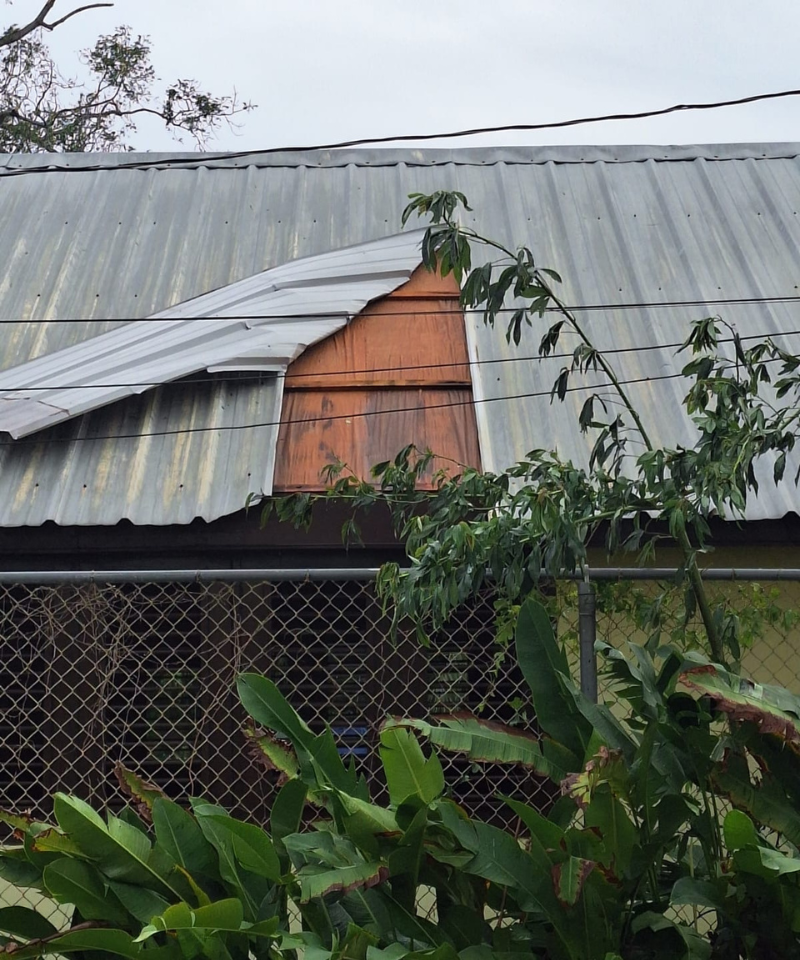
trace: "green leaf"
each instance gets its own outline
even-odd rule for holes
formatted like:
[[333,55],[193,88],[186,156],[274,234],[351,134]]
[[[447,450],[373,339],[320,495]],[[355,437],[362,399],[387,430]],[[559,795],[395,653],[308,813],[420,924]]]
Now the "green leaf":
[[538,739],[534,735],[519,729],[483,719],[467,712],[460,712],[454,714],[434,717],[432,722],[413,719],[391,720],[386,723],[385,728],[404,727],[417,730],[434,744],[447,751],[465,754],[474,762],[511,763],[528,767],[559,782],[568,772],[544,757]]
[[[348,772],[342,761],[330,731],[326,730],[323,734],[316,736],[283,696],[273,682],[257,674],[248,673],[240,676],[237,682],[239,697],[248,714],[259,724],[289,739],[297,750],[302,752],[311,760],[313,769],[322,777],[322,783],[316,780],[309,785],[313,787],[330,785],[345,792],[354,792],[355,777]],[[301,772],[305,780],[306,775],[301,762]]]
[[0,878],[13,886],[24,888],[40,888],[42,881],[42,868],[27,861],[5,856],[0,851]]
[[339,752],[339,748],[330,728],[326,727],[313,741],[310,754],[311,764],[316,774],[315,780],[326,790],[331,787],[340,792],[359,796],[363,799],[368,799],[369,795],[364,781],[359,781],[352,763],[346,768]]
[[440,927],[450,938],[459,951],[459,956],[464,960],[461,951],[473,946],[481,945],[491,938],[491,928],[482,915],[471,906],[459,903],[447,905],[440,902],[438,909],[439,913],[438,920]]
[[115,881],[108,881],[108,887],[125,909],[139,922],[143,924],[149,923],[153,917],[162,913],[170,905],[165,899],[146,887]]
[[407,960],[458,960],[458,954],[455,948],[449,943],[443,943],[432,950],[415,950],[406,954]]
[[725,817],[723,824],[723,831],[726,846],[730,852],[752,846],[757,846],[759,842],[757,831],[751,819],[745,814],[738,810],[731,810]]
[[638,838],[637,830],[622,804],[611,792],[607,784],[603,784],[595,793],[584,814],[584,820],[586,828],[596,828],[601,835],[606,856],[606,864],[617,872],[619,876],[623,876],[628,872]]
[[58,793],[54,796],[54,809],[59,825],[87,856],[91,857],[102,872],[112,879],[152,886],[156,889],[173,895],[180,899],[181,895],[165,877],[158,874],[149,864],[151,850],[149,840],[135,828],[111,816],[108,828],[96,812],[87,804],[77,798]]
[[199,873],[213,876],[217,874],[216,859],[213,849],[204,836],[195,818],[175,803],[164,798],[158,797],[153,800],[151,812],[157,842],[173,861],[191,874]]
[[307,902],[334,892],[346,893],[361,888],[369,888],[387,880],[389,875],[388,867],[375,861],[338,867],[333,870],[324,870],[305,868],[301,869],[299,876],[301,891],[301,902]]
[[[609,748],[621,751],[629,760],[634,755],[636,747],[634,741],[614,714],[606,705],[594,703],[582,695],[580,691],[572,685],[568,685],[568,690],[579,711],[594,732],[595,738],[599,737]],[[584,756],[585,758],[596,751],[596,745],[590,744]]]
[[534,709],[539,726],[557,742],[567,747],[575,756],[579,766],[586,756],[593,729],[580,711],[565,687],[565,681],[570,679],[569,669],[564,650],[558,645],[550,619],[544,607],[535,600],[528,599],[522,605],[518,616],[516,634],[516,651],[522,673],[531,690]]
[[119,814],[120,818],[130,825],[134,827],[144,834],[149,835],[149,829],[145,820],[131,807],[129,806],[122,809]]
[[316,736],[289,704],[272,681],[260,675],[250,673],[241,675],[237,682],[237,688],[241,702],[249,715],[259,724],[286,737],[296,746],[310,753]]
[[526,804],[508,797],[501,797],[504,801],[516,814],[531,833],[545,849],[558,850],[564,838],[564,831],[556,824],[546,818],[532,807]]
[[337,902],[354,924],[379,936],[385,936],[386,932],[392,928],[392,923],[385,899],[381,895],[381,888],[358,888],[341,897]]
[[800,816],[794,804],[780,784],[769,772],[763,771],[758,787],[752,784],[746,762],[737,763],[735,758],[730,758],[726,766],[719,766],[712,771],[711,779],[717,791],[728,798],[735,807],[750,814],[754,820],[782,834],[796,846],[800,845]]
[[[388,860],[394,897],[412,912],[416,908],[420,871],[425,861],[425,850],[426,830],[428,823],[429,809],[423,805],[413,815],[398,845],[389,853]],[[410,808],[404,808],[404,818],[406,811]]]
[[209,818],[232,835],[234,851],[244,869],[274,882],[278,881],[281,875],[279,859],[271,840],[264,830],[254,825],[240,821],[228,816],[216,815]]
[[385,808],[346,794],[341,794],[338,799],[343,809],[348,815],[350,822],[354,823],[357,828],[372,834],[387,834],[397,832],[399,828],[394,814]]
[[13,937],[28,940],[41,938],[50,936],[58,932],[57,928],[39,912],[23,906],[12,906],[10,907],[0,908],[0,932]]
[[247,906],[249,918],[256,919],[258,907],[249,888],[248,876],[237,855],[233,833],[215,820],[219,816],[228,816],[220,812],[220,808],[210,805],[197,804],[194,808],[202,832],[218,853],[219,861],[219,871],[223,881],[230,885],[235,893],[239,895]]
[[646,955],[670,960],[679,956],[687,960],[710,960],[711,952],[711,944],[708,939],[693,928],[674,921],[655,911],[648,910],[637,915],[630,926],[635,934],[650,934],[651,938],[646,941],[647,947]]
[[320,938],[317,934],[303,931],[298,933],[283,933],[280,938],[280,949],[285,954],[289,951],[298,951],[303,960],[330,960],[332,951],[324,946]]
[[516,839],[505,831],[481,822],[458,821],[459,814],[453,807],[442,806],[443,820],[456,834],[460,843],[474,852],[474,856],[461,868],[466,872],[507,888],[523,911],[541,911],[552,925],[562,948],[558,955],[577,956],[583,928],[573,922],[556,899],[551,873],[552,865],[542,847],[537,843],[532,843],[530,852],[523,850]]
[[563,282],[562,278],[559,273],[552,269],[549,268],[539,267],[540,272],[548,276],[558,283],[562,283]]
[[425,946],[438,946],[447,941],[444,932],[435,924],[407,909],[393,897],[386,886],[381,886],[374,889],[375,895],[381,898],[387,909],[392,927],[401,938],[405,938],[419,948]]
[[390,944],[385,948],[381,948],[371,945],[367,947],[366,956],[366,960],[400,960],[409,953],[409,949],[398,941]]
[[273,842],[279,853],[284,854],[283,838],[297,832],[300,828],[306,801],[307,791],[306,784],[299,780],[289,780],[279,791],[273,803],[270,815],[270,824]]
[[87,929],[65,933],[61,936],[43,941],[37,941],[13,951],[14,960],[25,960],[47,955],[63,955],[78,952],[91,952],[106,953],[135,960],[140,955],[140,948],[127,933],[121,930],[109,929]]
[[263,937],[274,938],[280,935],[279,933],[281,922],[281,917],[275,916],[267,920],[260,921],[252,924],[244,923],[241,931],[249,937]]
[[534,869],[534,862],[530,854],[523,850],[516,839],[509,833],[484,823],[464,821],[456,809],[442,806],[443,822],[456,834],[457,841],[474,855],[463,867],[464,871],[503,886],[509,887],[523,909],[544,909],[545,904],[556,905],[550,884],[549,870],[550,864],[545,860],[548,870]]
[[152,847],[148,838],[135,827],[110,815],[108,828],[89,806],[77,798],[56,794],[54,798],[54,806],[59,823],[73,841],[77,842],[86,855],[87,850],[93,862],[108,879],[143,885],[155,890],[168,899],[184,899],[187,887],[174,862],[159,846]]
[[800,872],[800,859],[786,855],[777,850],[767,847],[759,847],[758,852],[761,863],[766,869],[778,875],[782,875]]
[[366,960],[367,950],[379,942],[379,938],[351,923],[348,926],[338,952],[339,960]]
[[724,891],[718,883],[689,876],[679,878],[673,886],[670,897],[671,906],[693,905],[720,910],[724,910]]
[[441,765],[435,753],[426,759],[415,736],[405,729],[396,727],[382,730],[380,737],[381,744],[380,753],[384,767],[392,805],[399,806],[412,795],[418,797],[426,804],[440,796],[444,789],[445,783]]
[[552,869],[554,889],[559,902],[566,907],[574,906],[577,902],[587,878],[594,868],[596,863],[585,859],[571,856],[565,861],[554,865]]
[[[228,898],[193,910],[184,902],[172,905],[159,916],[153,917],[151,922],[141,932],[134,942],[143,942],[160,932],[184,930],[199,930],[215,932],[240,932],[257,934],[261,932],[261,925],[251,926],[243,924],[243,910],[241,901],[237,898]],[[271,920],[263,926],[263,935],[271,935],[277,927]]]
[[94,867],[84,862],[64,858],[50,864],[44,869],[43,877],[46,888],[54,899],[63,904],[74,904],[82,916],[87,920],[103,920],[115,924],[126,925],[131,919],[114,894],[107,893],[102,877]]

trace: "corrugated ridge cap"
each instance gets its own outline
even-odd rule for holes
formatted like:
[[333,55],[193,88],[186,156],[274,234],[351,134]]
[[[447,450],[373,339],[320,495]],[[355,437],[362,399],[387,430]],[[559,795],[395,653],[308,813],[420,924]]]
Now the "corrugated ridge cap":
[[267,152],[243,151],[226,153],[168,152],[159,153],[25,154],[0,154],[0,175],[13,175],[23,169],[69,172],[78,172],[108,168],[115,171],[123,170],[210,169],[280,168],[364,166],[435,166],[449,164],[467,166],[480,166],[497,164],[524,165],[602,163],[635,163],[647,161],[686,162],[702,159],[710,161],[796,159],[800,156],[800,142],[780,143],[733,143],[698,145],[589,145],[511,146],[437,148],[349,148],[337,150],[305,150]]

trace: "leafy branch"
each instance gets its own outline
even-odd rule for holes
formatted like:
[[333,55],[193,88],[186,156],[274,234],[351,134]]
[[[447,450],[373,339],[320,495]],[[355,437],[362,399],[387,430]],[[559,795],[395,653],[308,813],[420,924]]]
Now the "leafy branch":
[[0,152],[116,150],[131,149],[129,141],[142,114],[156,117],[177,135],[188,132],[201,148],[222,123],[231,124],[236,116],[253,108],[249,102],[240,102],[236,94],[217,96],[202,90],[194,80],[178,79],[159,94],[155,88],[157,80],[150,58],[151,40],[124,26],[98,38],[94,45],[79,54],[86,78],[81,80],[60,71],[42,37],[75,16],[100,7],[112,7],[113,3],[90,3],[75,8],[56,19],[49,19],[58,0],[46,0],[36,16],[22,26],[13,25],[0,34]]
[[[538,266],[529,246],[515,251],[457,223],[458,208],[470,209],[463,193],[440,191],[430,195],[413,194],[402,216],[405,224],[414,213],[431,219],[422,244],[422,260],[429,269],[452,274],[461,286],[461,307],[480,311],[490,327],[513,301],[506,339],[519,346],[523,329],[555,312],[538,345],[541,359],[554,355],[565,333],[573,335],[578,343],[552,384],[551,401],[563,401],[570,391],[587,388],[586,378],[599,372],[608,380],[601,389],[593,385],[579,415],[580,430],[592,438],[585,464],[562,460],[557,453],[536,448],[506,470],[496,474],[469,468],[433,472],[434,453],[407,446],[395,459],[375,466],[369,479],[357,478],[340,463],[327,468],[328,497],[349,499],[358,512],[379,503],[389,505],[411,566],[385,565],[377,585],[397,617],[412,617],[422,638],[491,580],[501,597],[513,603],[522,600],[543,578],[588,571],[588,547],[602,539],[609,555],[631,551],[641,563],[652,561],[657,542],[668,539],[680,548],[684,560],[678,576],[687,584],[687,619],[698,611],[713,659],[720,663],[740,657],[734,619],[724,604],[711,605],[697,560],[709,547],[712,517],[743,519],[749,498],[758,492],[757,463],[766,456],[773,458],[773,481],[780,484],[796,441],[799,421],[800,361],[768,337],[747,348],[734,328],[717,317],[696,320],[679,351],[690,355],[681,372],[689,385],[682,407],[697,437],[690,446],[656,446],[624,382],[609,359],[553,289],[562,278],[553,270]],[[286,520],[309,516],[314,499],[307,494],[302,504],[295,498],[267,505]],[[492,258],[474,267],[473,247],[487,248]],[[352,518],[344,533],[357,540],[358,523]],[[633,435],[643,449],[637,456],[627,450]]]

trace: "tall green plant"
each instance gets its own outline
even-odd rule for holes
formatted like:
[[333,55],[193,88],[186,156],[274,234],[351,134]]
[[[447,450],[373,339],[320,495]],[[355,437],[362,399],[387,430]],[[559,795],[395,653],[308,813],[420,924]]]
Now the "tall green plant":
[[[109,953],[135,960],[276,958],[299,950],[314,960],[594,960],[800,958],[800,700],[783,689],[751,685],[700,656],[646,646],[603,650],[614,705],[591,703],[576,688],[544,607],[529,599],[519,612],[515,646],[537,716],[536,730],[499,725],[462,713],[425,720],[404,717],[387,721],[380,734],[380,755],[388,800],[341,758],[330,730],[312,732],[269,679],[248,673],[239,679],[241,701],[264,733],[256,738],[283,780],[272,809],[270,833],[200,799],[184,810],[127,772],[122,775],[140,810],[102,818],[78,799],[57,795],[52,826],[3,813],[22,841],[0,851],[0,876],[76,907],[71,926],[56,931],[42,915],[22,907],[0,910],[6,952],[22,959],[54,953]],[[562,797],[547,811],[515,798],[504,798],[522,825],[518,836],[473,818],[449,797],[437,750],[454,751],[477,761],[522,765],[560,785]],[[420,736],[436,747],[426,756]]]
[[[688,614],[698,613],[703,626],[702,639],[716,662],[740,660],[738,618],[724,603],[712,604],[704,587],[697,557],[709,547],[711,516],[739,518],[758,487],[755,468],[761,458],[771,455],[775,483],[781,482],[798,435],[800,362],[767,337],[746,342],[719,318],[702,318],[692,325],[679,352],[687,355],[682,371],[687,387],[682,412],[693,420],[698,438],[691,446],[661,446],[652,439],[647,409],[638,409],[611,358],[594,343],[587,328],[555,292],[561,279],[555,271],[539,265],[530,246],[511,249],[459,223],[459,208],[470,209],[465,195],[441,190],[431,195],[412,194],[402,222],[417,214],[431,221],[422,245],[422,260],[429,269],[453,274],[461,287],[461,306],[482,313],[485,322],[492,327],[510,310],[506,338],[519,345],[525,326],[540,326],[539,357],[555,358],[568,335],[569,351],[552,387],[551,400],[561,402],[576,385],[587,391],[578,424],[589,440],[586,464],[565,461],[555,452],[535,448],[511,468],[495,474],[465,467],[456,476],[434,475],[434,493],[418,490],[420,477],[430,471],[434,454],[406,447],[393,460],[374,465],[372,478],[353,476],[342,463],[327,467],[331,498],[348,498],[357,509],[388,503],[411,562],[409,566],[384,565],[378,587],[398,618],[411,617],[422,636],[446,622],[456,608],[476,595],[488,581],[505,600],[519,604],[543,577],[588,572],[589,545],[603,541],[609,555],[628,550],[640,562],[651,561],[657,541],[668,541],[680,548]],[[308,519],[311,498],[307,494],[264,506],[295,522]],[[599,388],[586,378],[599,374],[607,381]],[[474,250],[483,250],[482,262],[473,266]],[[354,522],[348,521],[346,534],[354,534]]]
[[23,842],[0,850],[0,877],[17,886],[35,890],[74,910],[69,928],[60,930],[37,911],[20,906],[0,908],[3,951],[20,959],[51,954],[104,953],[127,957],[194,957],[199,955],[234,960],[272,957],[280,929],[287,929],[279,884],[283,867],[278,850],[268,835],[253,825],[230,818],[222,808],[200,801],[187,811],[126,771],[120,771],[125,787],[136,798],[136,808],[127,808],[119,818],[110,813],[104,818],[79,798],[55,794],[52,825],[0,810],[0,818],[14,829]]

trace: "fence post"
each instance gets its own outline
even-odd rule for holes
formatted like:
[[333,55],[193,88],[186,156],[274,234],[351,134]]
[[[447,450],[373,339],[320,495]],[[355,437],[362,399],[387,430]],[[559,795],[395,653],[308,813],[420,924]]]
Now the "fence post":
[[578,587],[579,635],[580,657],[580,671],[581,691],[590,700],[597,702],[598,695],[597,674],[597,667],[594,647],[596,638],[596,599],[594,586],[591,582],[579,581]]

